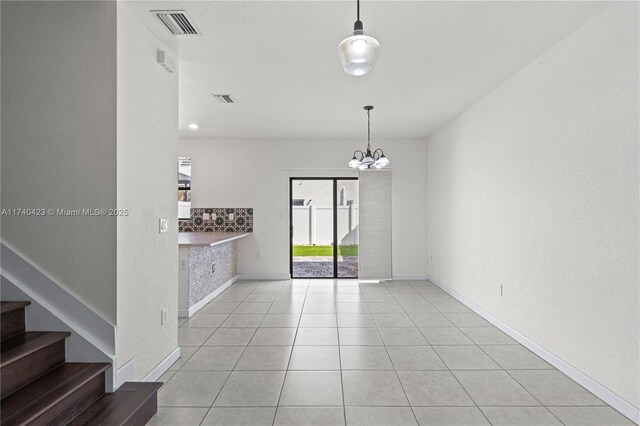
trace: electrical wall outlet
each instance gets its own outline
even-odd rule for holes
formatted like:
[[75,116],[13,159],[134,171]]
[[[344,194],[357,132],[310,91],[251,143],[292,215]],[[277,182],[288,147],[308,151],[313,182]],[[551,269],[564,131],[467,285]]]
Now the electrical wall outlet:
[[261,255],[260,251],[257,251],[256,254],[256,260],[260,260],[261,259]]
[[160,233],[164,233],[168,232],[168,219],[166,218],[160,218],[159,221],[159,231]]
[[187,268],[187,263],[186,259],[180,259],[179,262],[179,269],[182,270],[186,270]]
[[165,325],[168,321],[168,308],[166,308],[161,310],[161,325]]

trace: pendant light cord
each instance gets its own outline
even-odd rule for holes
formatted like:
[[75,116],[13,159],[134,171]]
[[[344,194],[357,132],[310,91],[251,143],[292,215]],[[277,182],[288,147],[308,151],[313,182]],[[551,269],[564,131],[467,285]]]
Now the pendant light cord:
[[358,31],[361,35],[363,30],[363,25],[361,21],[360,20],[360,2],[361,1],[357,0],[357,19],[355,23],[354,24],[354,33]]
[[370,148],[370,110],[367,110],[368,120],[368,151]]

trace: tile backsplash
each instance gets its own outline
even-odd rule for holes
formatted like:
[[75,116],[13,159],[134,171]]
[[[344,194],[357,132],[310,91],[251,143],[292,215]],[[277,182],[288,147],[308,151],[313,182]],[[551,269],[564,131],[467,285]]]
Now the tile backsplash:
[[253,208],[191,208],[190,220],[179,220],[179,232],[253,232]]

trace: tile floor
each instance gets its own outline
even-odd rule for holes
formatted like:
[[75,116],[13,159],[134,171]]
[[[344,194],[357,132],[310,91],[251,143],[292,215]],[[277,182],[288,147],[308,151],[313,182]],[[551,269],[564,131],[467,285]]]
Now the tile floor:
[[354,280],[293,280],[287,281],[237,282],[188,321],[180,320],[179,340],[183,355],[160,380],[166,382],[159,393],[159,411],[150,424],[159,425],[383,425],[627,425],[632,423],[583,388],[432,284],[426,281],[397,281],[385,284],[359,284]]

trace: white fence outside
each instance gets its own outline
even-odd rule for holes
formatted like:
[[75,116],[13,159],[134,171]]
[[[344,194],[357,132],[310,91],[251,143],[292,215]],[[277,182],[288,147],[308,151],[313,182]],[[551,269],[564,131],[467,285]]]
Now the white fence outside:
[[[293,206],[293,241],[294,245],[331,245],[333,241],[333,206],[318,206],[311,205],[307,206]],[[351,245],[358,244],[358,206],[350,205],[348,206],[337,206],[337,233],[339,245]]]

